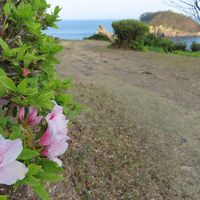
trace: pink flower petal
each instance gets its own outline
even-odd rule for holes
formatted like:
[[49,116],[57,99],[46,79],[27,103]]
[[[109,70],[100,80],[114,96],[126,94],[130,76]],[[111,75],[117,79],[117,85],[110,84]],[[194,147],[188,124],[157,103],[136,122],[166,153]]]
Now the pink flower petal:
[[25,77],[27,77],[30,73],[29,69],[25,68],[22,69],[23,75]]
[[52,142],[47,148],[48,152],[48,156],[53,157],[61,156],[62,155],[66,152],[68,147],[68,143],[64,141],[56,141],[56,140]]
[[27,122],[30,122],[34,120],[37,116],[38,112],[35,108],[31,107],[29,109],[29,113],[27,118]]
[[48,157],[48,151],[49,150],[45,149],[41,152],[42,155]]
[[64,141],[55,141],[57,140],[54,141],[42,151],[42,155],[43,155],[49,158],[49,160],[51,160],[58,163],[59,166],[62,166],[62,161],[57,158],[58,156],[63,155],[66,151],[68,147],[68,143]]
[[38,125],[41,121],[43,117],[44,116],[40,116],[36,117],[33,121],[28,122],[29,126],[34,126]]
[[0,168],[10,164],[17,159],[17,158],[21,153],[23,148],[22,143],[23,142],[19,139],[13,140],[5,139],[1,139],[0,142]]
[[24,179],[25,175],[28,171],[28,170],[25,166],[25,165],[17,161],[12,162],[10,165],[8,165],[5,167],[0,168],[0,184],[4,184],[9,185],[15,184],[18,180],[20,180]]
[[23,122],[25,114],[25,108],[24,107],[20,107],[19,109],[18,116],[18,120],[20,123]]
[[51,160],[58,163],[61,166],[63,162],[56,157],[63,155],[66,151],[68,147],[68,145],[67,141],[69,138],[67,135],[68,130],[67,127],[69,120],[67,120],[65,115],[63,113],[63,107],[56,105],[55,106],[53,110],[53,111],[46,116],[46,119],[48,123],[48,127],[46,131],[42,137],[41,138],[39,142],[40,145],[45,146],[45,148],[42,152],[42,156],[43,155],[47,157]]
[[45,146],[49,145],[51,141],[52,135],[48,128],[47,129],[45,133],[44,133],[40,139],[39,143],[41,146]]
[[54,109],[53,110],[50,114],[47,115],[46,119],[47,121],[52,120],[55,118],[57,118],[57,116],[62,115],[63,115],[63,107],[58,105],[55,105]]

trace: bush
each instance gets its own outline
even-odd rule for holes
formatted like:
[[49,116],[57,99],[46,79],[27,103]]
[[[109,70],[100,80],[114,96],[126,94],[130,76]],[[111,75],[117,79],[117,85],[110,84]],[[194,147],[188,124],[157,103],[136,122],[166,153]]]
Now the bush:
[[117,38],[115,44],[116,45],[120,47],[125,47],[132,48],[132,46],[135,50],[138,46],[140,49],[144,41],[146,35],[149,31],[149,27],[145,24],[136,20],[128,19],[129,20],[124,20],[116,21],[112,23],[112,26],[114,30],[114,34],[115,34]]
[[101,34],[94,34],[94,35],[84,38],[84,40],[94,40],[105,41],[109,41],[110,43],[110,39],[106,36]]
[[155,47],[156,42],[157,44],[158,36],[157,38],[154,34],[150,33],[146,35],[144,42],[145,45],[151,47]]
[[44,187],[44,181],[57,181],[62,180],[61,172],[63,171],[62,164],[58,157],[66,151],[68,144],[67,127],[68,121],[65,117],[76,114],[78,106],[74,104],[72,96],[69,91],[71,84],[71,79],[60,80],[56,75],[54,65],[60,62],[56,59],[56,54],[63,48],[53,38],[45,35],[42,31],[50,27],[55,27],[58,20],[58,14],[61,9],[57,6],[51,14],[45,13],[49,6],[45,0],[2,0],[0,6],[1,31],[0,32],[0,143],[1,147],[0,160],[0,184],[13,185],[15,189],[22,185],[27,185],[31,186],[41,199],[49,199]]
[[162,48],[166,53],[168,52],[172,52],[172,50],[173,42],[166,38],[158,38],[157,43],[156,41],[155,46]]
[[182,43],[175,43],[170,40],[166,38],[158,37],[153,34],[148,34],[145,39],[145,43],[143,43],[147,46],[157,48],[163,49],[163,51],[167,53],[168,52],[172,52],[178,50],[180,50],[185,51],[186,49],[186,44]]
[[193,42],[191,46],[191,50],[194,52],[200,51],[200,43]]
[[139,40],[134,41],[136,40],[132,40],[130,44],[129,45],[130,48],[135,50],[144,51],[145,49],[144,42]]
[[154,47],[155,49],[155,47],[163,49],[163,51],[167,53],[167,52],[171,52],[172,50],[173,42],[166,38],[164,38],[158,37],[153,34],[148,34],[145,39],[145,45],[150,47]]
[[171,49],[173,51],[186,51],[187,49],[187,45],[184,43],[180,43],[182,42],[178,43],[173,43]]

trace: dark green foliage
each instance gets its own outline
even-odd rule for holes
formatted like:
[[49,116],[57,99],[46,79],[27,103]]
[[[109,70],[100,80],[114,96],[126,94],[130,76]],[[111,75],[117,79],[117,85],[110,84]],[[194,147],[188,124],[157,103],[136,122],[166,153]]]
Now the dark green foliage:
[[187,49],[186,50],[187,46],[185,43],[178,42],[180,43],[173,43],[171,49],[173,51],[186,51]]
[[185,51],[186,49],[186,44],[182,43],[175,43],[170,40],[166,38],[164,38],[158,37],[153,34],[148,34],[145,39],[145,44],[144,42],[145,46],[147,46],[151,48],[149,49],[159,48],[163,50],[163,51],[167,53],[168,52],[172,52],[178,50],[180,50]]
[[160,48],[163,49],[164,52],[171,52],[172,50],[173,42],[168,39],[155,36],[154,34],[148,34],[145,39],[145,46],[154,47]]
[[140,51],[144,51],[145,50],[144,41],[142,40],[132,40],[130,44],[129,45],[130,48],[136,50]]
[[110,43],[110,39],[106,36],[101,34],[94,34],[94,35],[84,38],[84,40],[94,40],[105,41],[109,41]]
[[117,46],[121,47],[125,47],[137,49],[137,48],[142,49],[142,48],[146,34],[149,32],[149,27],[143,23],[136,20],[128,19],[129,20],[124,20],[116,21],[112,23],[112,26],[114,30],[114,34],[115,34],[117,38],[115,44]]
[[158,37],[156,42],[155,45],[156,47],[160,47],[161,48],[167,53],[167,52],[171,52],[172,50],[173,42],[166,38],[160,38]]
[[193,42],[191,46],[191,50],[194,52],[196,52],[200,51],[200,43]]

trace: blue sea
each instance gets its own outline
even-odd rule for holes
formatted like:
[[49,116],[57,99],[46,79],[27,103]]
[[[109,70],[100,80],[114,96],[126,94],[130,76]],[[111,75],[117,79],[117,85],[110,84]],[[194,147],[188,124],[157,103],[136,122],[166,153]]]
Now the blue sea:
[[85,37],[91,36],[92,35],[96,33],[99,25],[103,25],[108,31],[112,32],[112,27],[111,25],[114,20],[64,20],[57,23],[58,29],[53,29],[51,28],[45,31],[46,34],[56,37],[59,37],[60,39],[77,40],[81,40]]
[[[46,34],[56,37],[59,37],[60,39],[77,40],[81,40],[85,37],[91,36],[92,35],[96,33],[99,25],[103,25],[108,31],[113,32],[112,25],[111,25],[114,20],[63,20],[57,23],[58,27],[57,29],[53,29],[51,28],[45,31]],[[193,43],[191,42],[196,42],[200,43],[200,37],[180,37],[178,38],[170,38],[175,42],[182,42],[187,44],[188,48]]]

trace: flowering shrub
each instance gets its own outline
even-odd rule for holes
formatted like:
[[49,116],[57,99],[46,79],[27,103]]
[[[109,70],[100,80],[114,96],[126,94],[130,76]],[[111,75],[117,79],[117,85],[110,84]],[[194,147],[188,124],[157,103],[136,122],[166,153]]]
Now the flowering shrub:
[[68,117],[75,115],[79,111],[79,106],[73,102],[73,98],[69,92],[72,84],[70,79],[60,80],[55,73],[54,65],[59,63],[55,56],[63,48],[51,37],[46,35],[41,31],[51,27],[55,27],[58,20],[58,14],[61,8],[57,7],[51,14],[46,13],[46,9],[50,7],[45,0],[1,0],[0,9],[0,109],[0,184],[11,185],[16,189],[22,185],[30,185],[41,199],[46,200],[49,198],[44,186],[44,181],[58,181],[62,180],[61,174],[63,171],[62,162],[58,157],[64,154],[68,147],[67,142],[69,138],[67,135]]

